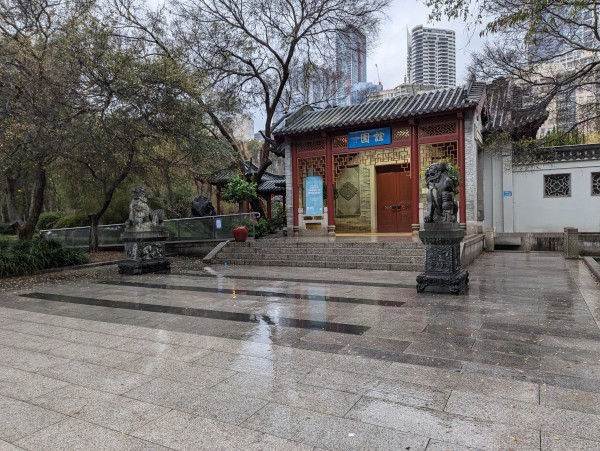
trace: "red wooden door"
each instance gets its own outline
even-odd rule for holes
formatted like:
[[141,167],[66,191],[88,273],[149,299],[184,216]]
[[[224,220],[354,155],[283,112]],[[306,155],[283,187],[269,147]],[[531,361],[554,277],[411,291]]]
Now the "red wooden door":
[[412,188],[410,178],[410,172],[402,171],[400,166],[393,165],[376,167],[377,195],[377,211],[378,233],[388,233],[411,232],[412,213],[412,207],[411,196]]

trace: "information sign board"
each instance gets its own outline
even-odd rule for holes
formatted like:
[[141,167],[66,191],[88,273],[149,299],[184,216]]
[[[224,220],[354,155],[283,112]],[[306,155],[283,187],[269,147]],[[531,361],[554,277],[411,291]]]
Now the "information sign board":
[[323,215],[323,179],[319,176],[311,176],[305,178],[305,214],[310,215]]
[[391,127],[384,127],[386,128],[381,128],[356,132],[352,132],[348,134],[348,148],[350,149],[367,147],[391,144]]

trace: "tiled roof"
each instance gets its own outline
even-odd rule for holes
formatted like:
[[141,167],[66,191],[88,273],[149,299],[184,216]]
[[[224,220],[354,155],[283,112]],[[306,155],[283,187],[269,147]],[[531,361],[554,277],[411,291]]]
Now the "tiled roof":
[[499,130],[507,131],[515,138],[519,138],[525,136],[535,137],[538,129],[546,120],[548,116],[545,105],[536,104],[529,107],[523,107],[523,91],[509,79],[503,78],[499,78],[490,83],[487,88],[487,112],[488,120],[485,126],[485,131],[489,132]]
[[274,131],[275,136],[291,135],[315,132],[328,129],[336,129],[387,122],[395,120],[427,114],[458,110],[476,106],[481,99],[485,92],[485,84],[474,82],[465,87],[459,87],[440,89],[382,100],[346,107],[329,108],[321,110],[308,112],[302,110],[289,117],[283,126]]
[[[267,193],[271,192],[276,193],[285,193],[285,176],[265,172],[262,177],[257,189],[258,192],[263,193]],[[223,169],[211,174],[207,181],[212,184],[223,185],[227,184],[233,177],[240,174],[240,168],[237,166]],[[244,164],[244,170],[245,174],[249,174],[258,170],[256,166],[247,160]]]

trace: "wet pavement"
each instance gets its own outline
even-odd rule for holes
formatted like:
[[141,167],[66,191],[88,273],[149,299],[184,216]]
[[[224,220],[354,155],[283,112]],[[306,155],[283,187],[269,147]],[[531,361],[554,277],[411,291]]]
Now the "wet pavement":
[[104,268],[63,280],[24,279],[16,287],[0,289],[0,449],[260,449],[521,450],[600,450],[600,286],[581,261],[565,261],[559,253],[497,253],[484,255],[470,267],[470,289],[466,296],[416,294],[415,273],[299,268],[208,266],[175,261],[172,274],[118,276],[113,268]]

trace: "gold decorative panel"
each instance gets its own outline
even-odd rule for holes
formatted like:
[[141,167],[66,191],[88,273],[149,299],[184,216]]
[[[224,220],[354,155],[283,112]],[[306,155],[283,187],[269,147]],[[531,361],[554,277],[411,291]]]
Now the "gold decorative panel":
[[298,152],[305,152],[314,151],[325,150],[326,146],[326,141],[323,137],[318,139],[311,140],[301,141],[297,143],[297,148]]
[[299,185],[302,185],[305,178],[309,176],[321,176],[325,181],[326,177],[326,160],[324,156],[317,157],[303,158],[298,160],[299,176],[298,181]]
[[346,135],[342,135],[344,136],[340,136],[334,137],[333,142],[333,148],[347,148],[348,146],[348,136]]
[[457,122],[449,122],[447,123],[436,124],[430,125],[426,125],[419,127],[419,137],[426,137],[442,135],[451,134],[455,134],[457,131]]
[[398,128],[393,130],[393,141],[404,140],[409,139],[410,137],[410,129],[408,128]]
[[398,148],[373,150],[369,151],[346,154],[334,155],[334,180],[337,180],[338,176],[343,172],[347,166],[362,165],[372,166],[382,164],[399,164],[406,168],[410,168],[410,147],[396,147]]
[[447,159],[455,165],[458,163],[458,145],[457,141],[448,142],[431,144],[424,144],[420,145],[419,153],[420,155],[420,167],[421,171],[425,170],[432,163],[443,159]]

